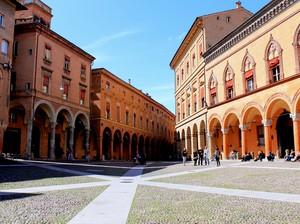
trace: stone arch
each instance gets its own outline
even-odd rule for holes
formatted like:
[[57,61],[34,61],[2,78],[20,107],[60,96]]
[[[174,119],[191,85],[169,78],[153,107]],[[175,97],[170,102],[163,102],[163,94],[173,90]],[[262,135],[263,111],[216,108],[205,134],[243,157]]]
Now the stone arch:
[[111,128],[106,127],[103,131],[102,136],[102,146],[103,154],[105,161],[106,159],[108,160],[112,158],[111,151],[112,137],[112,133],[110,129]]
[[115,160],[121,160],[123,159],[121,154],[121,150],[122,136],[121,131],[117,129],[114,133],[113,142],[113,155],[112,159]]

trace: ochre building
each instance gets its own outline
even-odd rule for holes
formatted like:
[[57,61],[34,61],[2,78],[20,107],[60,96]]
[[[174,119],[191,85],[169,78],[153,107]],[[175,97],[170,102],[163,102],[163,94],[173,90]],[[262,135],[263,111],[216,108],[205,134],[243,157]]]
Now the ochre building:
[[163,106],[154,100],[148,95],[132,86],[129,82],[125,82],[104,68],[92,69],[91,81],[92,79],[91,90],[91,151],[97,154],[97,157],[104,160],[130,160],[135,157],[138,153],[145,153],[148,160],[165,160],[176,159],[176,154],[174,146],[174,129],[175,115]]
[[170,63],[170,67],[174,70],[175,85],[176,117],[176,123],[175,127],[176,131],[177,151],[179,157],[183,148],[187,148],[188,157],[192,157],[192,152],[200,148],[204,148],[208,143],[207,135],[208,131],[207,125],[208,121],[207,112],[208,114],[206,95],[207,87],[206,89],[207,76],[205,73],[205,62],[202,54],[213,46],[225,36],[234,30],[238,26],[251,17],[252,13],[242,7],[241,2],[237,1],[235,9],[225,11],[197,17],[189,30],[187,34]]
[[[178,149],[187,148],[189,153],[196,149],[207,145],[213,154],[216,146],[221,150],[223,159],[230,158],[230,152],[236,151],[239,158],[246,153],[250,153],[256,158],[260,150],[267,155],[271,151],[279,158],[285,157],[285,149],[300,151],[300,95],[299,81],[300,53],[300,16],[299,12],[300,4],[298,0],[273,0],[245,21],[233,28],[232,32],[225,35],[219,35],[220,40],[212,45],[208,44],[210,40],[206,34],[206,27],[197,27],[196,20],[173,59],[170,66],[175,70],[176,93],[176,136]],[[212,14],[212,20],[218,21],[223,18],[217,14]],[[218,26],[212,26],[216,33],[220,30]],[[237,10],[241,7],[241,3],[237,2]],[[226,19],[228,15],[225,19],[229,24],[231,20]],[[244,19],[245,15],[239,18]]]
[[240,156],[246,153],[253,153],[256,158],[260,150],[266,154],[272,152],[280,158],[284,157],[286,149],[300,151],[300,72],[299,68],[300,62],[300,0],[273,0],[231,33],[211,48],[207,50],[204,54],[206,64],[205,68],[206,80],[206,100],[208,104],[207,126],[209,143],[213,149],[216,144],[222,151],[223,157],[227,158],[232,150],[236,150]]
[[90,122],[89,118],[90,108],[90,77],[91,67],[94,57],[87,53],[58,34],[51,30],[52,9],[40,0],[23,0],[21,1],[29,10],[17,11],[15,21],[15,32],[13,54],[13,66],[11,71],[9,123],[4,135],[3,151],[15,154],[19,154],[23,157],[32,158],[65,158],[70,150],[75,158],[80,158],[84,157],[89,147]]

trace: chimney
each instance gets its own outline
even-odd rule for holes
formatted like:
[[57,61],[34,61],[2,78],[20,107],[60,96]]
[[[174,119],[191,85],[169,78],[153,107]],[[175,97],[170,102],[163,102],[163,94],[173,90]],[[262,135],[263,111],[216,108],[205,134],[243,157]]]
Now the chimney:
[[128,79],[128,82],[130,86],[131,84],[131,79]]
[[239,1],[237,2],[236,3],[236,7],[237,9],[241,8],[241,4],[243,4]]

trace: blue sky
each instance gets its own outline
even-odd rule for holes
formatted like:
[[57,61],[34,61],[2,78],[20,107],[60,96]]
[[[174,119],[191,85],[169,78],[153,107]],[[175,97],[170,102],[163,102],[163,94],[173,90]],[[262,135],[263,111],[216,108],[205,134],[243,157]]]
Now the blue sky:
[[[175,113],[174,82],[174,71],[170,69],[169,64],[186,34],[196,18],[199,16],[235,8],[235,2],[238,0],[216,0],[212,1],[202,0],[88,0],[84,1],[80,0],[41,0],[52,8],[53,19],[52,20],[51,29],[95,57],[93,68],[104,68],[125,81],[131,80],[131,85],[147,93],[155,100],[163,105],[172,112]],[[259,10],[271,0],[241,0],[243,7],[253,13]]]

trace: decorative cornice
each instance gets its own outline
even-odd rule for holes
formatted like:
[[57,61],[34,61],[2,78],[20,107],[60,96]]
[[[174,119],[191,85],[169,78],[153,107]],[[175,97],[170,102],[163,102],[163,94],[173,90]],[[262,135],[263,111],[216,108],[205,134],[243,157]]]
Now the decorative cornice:
[[258,12],[255,14],[248,20],[223,39],[209,50],[203,54],[206,63],[210,62],[229,49],[244,39],[277,16],[299,1],[300,0],[276,0],[272,1]]

